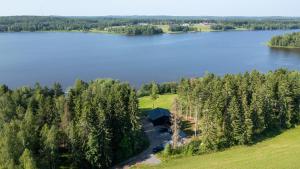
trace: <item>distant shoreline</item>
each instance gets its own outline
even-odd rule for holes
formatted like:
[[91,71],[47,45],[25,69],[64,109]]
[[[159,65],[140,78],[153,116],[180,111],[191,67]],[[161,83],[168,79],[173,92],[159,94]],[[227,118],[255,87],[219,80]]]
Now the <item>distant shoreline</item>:
[[300,49],[300,47],[286,46],[277,46],[267,45],[271,48],[282,49]]
[[[192,31],[182,32],[184,31],[173,32],[169,31],[161,33],[161,34],[143,35],[127,35],[123,33],[112,32],[99,30],[90,30],[86,31],[80,30],[56,30],[38,31],[10,31],[0,32],[0,34],[3,33],[52,33],[50,32],[58,33],[62,32],[67,33],[90,33],[109,34],[115,35],[134,36],[152,36],[166,34],[176,34],[195,33],[199,33],[203,32],[207,33],[212,32],[233,32],[252,31],[273,31],[271,30],[260,30],[242,29],[233,29],[231,30],[212,30],[196,31]],[[278,29],[281,30],[298,30],[296,29]],[[269,44],[268,46],[270,46]]]

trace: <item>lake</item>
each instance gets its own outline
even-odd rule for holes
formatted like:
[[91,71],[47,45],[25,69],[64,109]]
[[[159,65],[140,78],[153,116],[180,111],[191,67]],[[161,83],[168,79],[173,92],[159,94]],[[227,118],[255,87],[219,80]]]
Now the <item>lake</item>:
[[65,87],[72,85],[76,79],[80,79],[88,81],[98,78],[112,78],[127,81],[135,86],[139,86],[143,83],[154,81],[159,82],[176,81],[183,77],[189,77],[202,76],[206,71],[222,75],[229,73],[236,73],[248,71],[255,69],[264,72],[282,67],[294,70],[300,70],[300,52],[296,50],[276,50],[268,48],[265,44],[272,36],[281,34],[292,31],[234,31],[230,32],[212,32],[202,33],[168,34],[152,36],[129,36],[89,33],[40,32],[30,33],[0,33],[0,84],[6,84],[11,88],[27,85],[32,85],[36,82],[40,82],[43,85],[49,85],[55,82],[59,82]]

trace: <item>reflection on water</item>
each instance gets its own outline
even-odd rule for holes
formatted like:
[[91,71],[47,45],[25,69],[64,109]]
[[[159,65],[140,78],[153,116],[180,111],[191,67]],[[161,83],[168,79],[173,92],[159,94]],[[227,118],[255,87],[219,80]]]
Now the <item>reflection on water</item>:
[[295,49],[281,48],[270,48],[270,51],[271,55],[276,55],[274,56],[278,55],[291,57],[289,56],[296,56],[300,57],[300,48]]

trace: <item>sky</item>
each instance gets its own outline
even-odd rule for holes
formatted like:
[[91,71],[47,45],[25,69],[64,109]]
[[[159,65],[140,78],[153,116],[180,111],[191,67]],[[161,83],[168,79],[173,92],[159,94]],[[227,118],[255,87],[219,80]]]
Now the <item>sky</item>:
[[0,0],[0,16],[21,15],[49,15],[72,16],[95,16],[118,15],[162,15],[185,16],[300,16],[300,0]]

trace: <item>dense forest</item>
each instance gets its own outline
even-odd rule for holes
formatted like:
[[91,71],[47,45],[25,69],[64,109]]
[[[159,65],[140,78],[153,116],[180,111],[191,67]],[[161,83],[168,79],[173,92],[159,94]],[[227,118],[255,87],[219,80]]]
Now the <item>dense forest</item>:
[[[186,31],[187,27],[182,27],[183,24],[195,24],[204,23],[211,26],[211,30],[227,30],[236,29],[259,30],[291,29],[300,29],[300,18],[278,17],[189,17],[155,16],[128,16],[120,17],[116,16],[98,17],[70,17],[48,16],[9,16],[7,17],[0,17],[0,32],[11,32],[32,31],[30,32],[39,31],[90,31],[94,30],[103,31],[106,29],[110,29],[113,31],[125,33],[136,30],[145,30],[146,33],[138,33],[141,34],[149,34],[152,32],[155,34],[161,31],[160,29],[153,27],[139,27],[139,25],[170,25],[171,29],[177,30]],[[126,26],[126,29],[111,29],[118,26]]]
[[179,84],[176,82],[167,82],[159,84],[155,83],[157,82],[153,82],[151,83],[143,84],[139,89],[137,93],[139,97],[146,96],[150,96],[152,92],[153,85],[157,86],[158,88],[158,94],[175,94],[177,93],[177,89]]
[[296,71],[291,71],[280,69],[265,74],[255,71],[234,75],[228,74],[221,77],[213,74],[207,74],[202,78],[182,79],[179,83],[173,82],[159,84],[153,83],[143,85],[137,93],[129,84],[111,80],[97,80],[87,83],[79,80],[65,93],[62,89],[60,84],[56,83],[50,88],[37,84],[33,87],[23,87],[13,90],[4,85],[0,85],[0,168],[7,169],[53,169],[65,166],[75,168],[89,168],[102,169],[107,168],[140,152],[147,146],[147,138],[142,131],[138,113],[139,109],[137,95],[142,96],[151,95],[154,85],[158,93],[178,93],[178,98],[173,104],[172,112],[183,118],[191,120],[196,123],[196,140],[192,140],[189,144],[173,149],[168,145],[163,153],[168,155],[179,153],[183,150],[189,154],[199,154],[227,148],[236,145],[244,145],[254,143],[265,136],[294,127],[300,123],[300,73]]
[[237,21],[231,20],[233,21],[229,21],[219,22],[215,25],[213,25],[212,29],[219,30],[228,30],[237,29],[256,30],[278,30],[283,29],[281,30],[290,29],[300,29],[300,25],[299,21],[295,21],[275,20],[256,20],[252,21],[244,20]]
[[112,27],[105,29],[109,32],[123,34],[132,36],[135,35],[152,35],[159,34],[163,33],[163,30],[159,28],[154,26],[147,25],[141,26],[142,25],[138,26],[124,26]]
[[269,43],[269,46],[274,47],[291,48],[300,48],[300,32],[296,33],[287,34],[282,36],[276,36],[271,39]]
[[208,74],[201,78],[187,79],[181,80],[178,89],[178,100],[179,104],[178,113],[187,119],[191,119],[198,124],[198,136],[202,144],[191,142],[197,147],[191,151],[200,153],[222,149],[236,145],[252,144],[264,136],[279,132],[283,130],[291,128],[299,124],[300,120],[300,73],[296,71],[291,71],[280,69],[275,71],[264,74],[255,71],[248,73],[233,75],[228,74],[224,76],[220,77],[213,74]]
[[78,80],[68,91],[66,95],[59,84],[54,84],[52,88],[43,87],[37,84],[32,88],[28,87],[23,87],[13,90],[2,84],[0,88],[0,169],[54,169],[62,166],[66,166],[74,168],[90,168],[105,169],[143,150],[147,143],[141,129],[138,116],[138,102],[135,90],[127,84],[112,80],[96,80],[88,83]]

